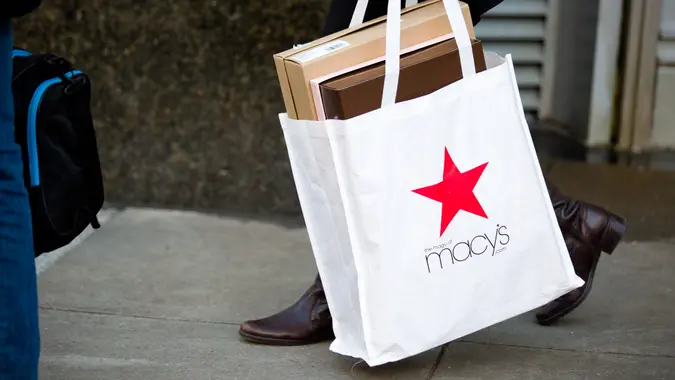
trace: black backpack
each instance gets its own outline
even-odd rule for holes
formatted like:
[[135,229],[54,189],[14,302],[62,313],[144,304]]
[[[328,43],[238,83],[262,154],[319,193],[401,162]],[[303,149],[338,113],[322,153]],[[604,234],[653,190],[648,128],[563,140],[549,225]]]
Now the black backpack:
[[88,76],[74,68],[66,59],[49,54],[33,54],[17,48],[13,52],[13,73],[12,88],[14,97],[16,140],[22,151],[25,184],[29,193],[32,216],[35,251],[36,256],[65,246],[84,231],[87,226],[100,227],[97,217],[105,199],[96,137],[90,107],[91,88]]

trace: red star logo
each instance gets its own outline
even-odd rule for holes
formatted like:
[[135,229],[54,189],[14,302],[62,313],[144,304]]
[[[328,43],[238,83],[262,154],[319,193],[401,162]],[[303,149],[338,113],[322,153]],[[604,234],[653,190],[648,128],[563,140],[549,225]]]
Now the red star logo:
[[460,172],[450,156],[446,147],[445,152],[443,176],[442,181],[437,184],[413,190],[413,192],[433,200],[442,204],[442,211],[440,235],[442,236],[451,222],[461,209],[462,210],[486,218],[488,217],[473,192],[476,185],[488,163],[483,164],[465,172]]

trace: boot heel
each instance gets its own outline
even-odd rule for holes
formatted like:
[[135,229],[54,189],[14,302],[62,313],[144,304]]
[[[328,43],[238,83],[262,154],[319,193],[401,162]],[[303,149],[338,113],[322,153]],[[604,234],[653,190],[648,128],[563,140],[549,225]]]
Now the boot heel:
[[626,220],[616,215],[612,214],[609,219],[607,226],[603,235],[599,246],[600,250],[608,254],[612,254],[625,234],[627,229]]

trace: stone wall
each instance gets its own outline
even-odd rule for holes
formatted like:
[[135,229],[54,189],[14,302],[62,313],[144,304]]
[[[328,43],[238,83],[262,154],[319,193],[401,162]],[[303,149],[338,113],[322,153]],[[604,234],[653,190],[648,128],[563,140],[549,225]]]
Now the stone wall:
[[16,45],[34,51],[52,52],[68,58],[91,77],[94,87],[93,106],[108,200],[125,204],[220,210],[262,214],[298,214],[299,208],[277,114],[284,110],[272,58],[272,54],[319,37],[328,0],[256,0],[250,1],[218,0],[45,0],[39,11],[15,22]]

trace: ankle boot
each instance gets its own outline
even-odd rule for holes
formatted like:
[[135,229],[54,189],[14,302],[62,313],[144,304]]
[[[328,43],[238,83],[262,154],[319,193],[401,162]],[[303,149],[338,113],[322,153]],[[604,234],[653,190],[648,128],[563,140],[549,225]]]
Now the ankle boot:
[[244,339],[254,343],[270,345],[286,346],[310,344],[333,339],[332,319],[328,306],[320,277],[317,275],[315,282],[296,303],[284,310],[267,318],[245,322],[240,327],[240,334]]
[[585,285],[555,300],[539,309],[536,313],[536,318],[541,325],[550,325],[574,310],[584,301],[590,292],[596,268],[602,251],[608,254],[612,254],[626,232],[626,223],[624,219],[598,206],[567,198],[554,186],[547,181],[549,192],[556,216],[567,246],[576,274],[585,281]]
[[559,225],[562,231],[571,234],[582,243],[594,247],[598,250],[610,254],[613,252],[621,240],[626,231],[626,220],[598,206],[568,198],[561,193],[559,189],[547,181],[546,183]]

